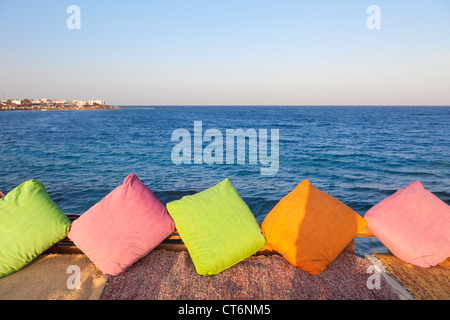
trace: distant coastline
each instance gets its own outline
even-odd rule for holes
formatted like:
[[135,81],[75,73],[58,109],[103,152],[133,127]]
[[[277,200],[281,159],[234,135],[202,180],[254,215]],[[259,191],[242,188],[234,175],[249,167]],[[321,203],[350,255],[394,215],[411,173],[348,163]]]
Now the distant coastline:
[[105,104],[104,100],[58,100],[44,99],[34,100],[25,99],[21,100],[1,100],[0,111],[45,111],[68,110],[98,110],[121,109],[117,106],[113,106]]
[[80,107],[76,106],[57,106],[35,107],[29,107],[17,106],[13,107],[3,106],[0,107],[0,111],[55,111],[60,110],[58,111],[65,110],[104,110],[117,109],[121,109],[121,108],[117,106],[113,106],[104,105],[100,106],[84,106]]

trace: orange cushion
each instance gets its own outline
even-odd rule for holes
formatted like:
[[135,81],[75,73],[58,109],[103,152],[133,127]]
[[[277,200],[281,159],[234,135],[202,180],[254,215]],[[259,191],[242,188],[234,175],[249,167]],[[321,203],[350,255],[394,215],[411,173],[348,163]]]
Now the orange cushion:
[[314,275],[320,274],[339,254],[357,234],[366,232],[366,221],[349,207],[330,195],[314,187],[308,180],[304,180],[278,203],[265,218],[262,225],[262,229],[267,241],[267,245],[284,256],[293,265]]

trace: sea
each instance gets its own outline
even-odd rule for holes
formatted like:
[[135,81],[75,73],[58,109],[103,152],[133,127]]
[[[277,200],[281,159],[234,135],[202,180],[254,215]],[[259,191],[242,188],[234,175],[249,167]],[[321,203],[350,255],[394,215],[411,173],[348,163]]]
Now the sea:
[[[318,188],[343,202],[362,216],[375,204],[414,181],[420,181],[424,187],[450,205],[450,107],[386,106],[122,106],[120,110],[50,111],[14,111],[0,112],[0,190],[5,194],[23,182],[32,179],[41,181],[51,197],[64,212],[82,214],[122,183],[126,176],[134,172],[163,204],[208,189],[227,177],[258,220],[262,221],[279,200],[306,178]],[[356,241],[356,254],[360,256],[374,252],[385,252],[386,248],[375,238],[363,238]],[[247,138],[240,146],[237,138],[234,150],[226,147],[228,133],[240,130],[246,134],[257,133],[257,141]],[[262,151],[271,156],[273,167],[271,174],[263,174],[262,168],[269,168],[267,158],[257,157]],[[238,148],[244,149],[238,162]]]

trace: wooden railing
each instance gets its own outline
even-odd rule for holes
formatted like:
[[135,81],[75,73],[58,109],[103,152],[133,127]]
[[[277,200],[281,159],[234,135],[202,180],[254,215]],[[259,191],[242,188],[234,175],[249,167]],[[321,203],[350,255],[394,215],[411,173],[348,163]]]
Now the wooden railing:
[[[176,230],[171,234],[159,245],[154,249],[158,250],[179,251],[183,251],[187,250],[185,245],[182,240],[178,232]],[[76,253],[82,253],[80,249],[76,247],[76,246],[69,238],[65,238],[46,251],[46,253],[57,253],[61,254]],[[264,248],[258,251],[255,255],[269,255],[278,254],[277,252],[268,247],[264,247]],[[346,247],[343,251],[349,252],[353,254],[355,253],[355,243],[353,238],[352,240]],[[81,215],[71,214],[67,214],[72,223],[74,221]],[[373,234],[360,234],[355,237],[373,237]],[[261,222],[258,223],[261,225]]]

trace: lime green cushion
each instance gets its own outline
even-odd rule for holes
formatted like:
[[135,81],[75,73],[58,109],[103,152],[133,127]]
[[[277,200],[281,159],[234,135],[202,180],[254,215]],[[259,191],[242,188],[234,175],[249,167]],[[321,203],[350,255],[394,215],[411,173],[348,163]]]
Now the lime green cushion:
[[189,252],[198,274],[206,276],[216,274],[228,268],[254,254],[265,245],[265,240],[260,227],[251,211],[238,194],[227,178],[215,186],[194,195],[186,196],[179,200],[167,203],[167,208],[174,221],[178,231]]
[[0,278],[10,274],[22,268],[34,259],[40,254],[65,237],[70,226],[70,221],[68,218],[51,199],[41,182],[32,179],[23,183],[8,193],[5,197],[0,199]]

